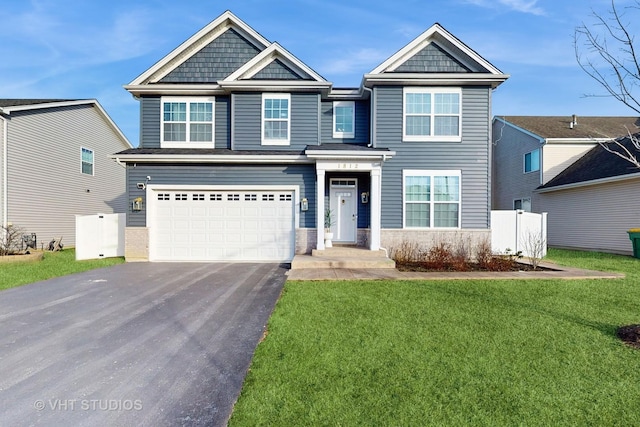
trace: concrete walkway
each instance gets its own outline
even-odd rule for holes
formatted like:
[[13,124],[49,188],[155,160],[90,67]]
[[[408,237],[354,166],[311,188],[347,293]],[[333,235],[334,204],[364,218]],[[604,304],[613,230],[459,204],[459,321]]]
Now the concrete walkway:
[[504,280],[517,279],[521,280],[544,279],[611,279],[624,278],[625,274],[580,269],[558,265],[548,262],[542,262],[541,266],[553,270],[533,271],[487,272],[403,272],[396,269],[351,269],[347,268],[301,269],[292,269],[287,274],[289,281],[298,280]]

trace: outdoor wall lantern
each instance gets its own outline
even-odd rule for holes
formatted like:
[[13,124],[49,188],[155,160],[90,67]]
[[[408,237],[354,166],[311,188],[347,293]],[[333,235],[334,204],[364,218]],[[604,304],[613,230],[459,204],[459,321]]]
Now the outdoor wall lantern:
[[132,200],[132,211],[137,212],[141,211],[142,209],[142,197],[138,197]]
[[367,204],[369,200],[369,192],[364,192],[362,193],[361,194],[361,200],[362,204]]
[[307,198],[303,198],[300,203],[300,207],[301,211],[305,211],[304,212],[308,211],[308,200]]

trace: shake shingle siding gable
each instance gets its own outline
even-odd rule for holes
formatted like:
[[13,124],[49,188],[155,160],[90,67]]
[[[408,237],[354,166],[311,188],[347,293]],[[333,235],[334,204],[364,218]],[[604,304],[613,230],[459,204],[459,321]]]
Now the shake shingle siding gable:
[[312,80],[312,77],[305,73],[298,74],[279,60],[275,60],[253,76],[251,80]]
[[448,55],[445,51],[434,43],[431,43],[395,70],[395,72],[402,73],[446,72],[458,73],[463,72],[472,72],[469,68],[465,66],[457,60]]
[[160,80],[160,83],[214,83],[225,78],[258,54],[261,51],[233,29],[229,29]]
[[408,169],[433,170],[461,170],[462,176],[461,196],[462,200],[462,228],[485,229],[489,227],[490,182],[488,173],[489,151],[489,105],[490,89],[481,87],[462,87],[462,142],[402,142],[402,87],[377,87],[375,91],[377,134],[376,148],[387,148],[396,151],[396,155],[384,165],[382,188],[382,228],[402,228],[402,171]]

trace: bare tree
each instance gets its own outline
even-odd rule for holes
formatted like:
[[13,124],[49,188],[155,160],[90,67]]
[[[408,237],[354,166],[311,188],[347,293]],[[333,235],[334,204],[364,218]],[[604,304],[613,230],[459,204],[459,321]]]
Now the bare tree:
[[521,244],[533,269],[536,270],[540,263],[546,252],[547,243],[545,237],[542,232],[535,232],[530,230],[521,240]]
[[4,256],[9,255],[15,253],[20,250],[21,242],[21,237],[24,232],[22,228],[15,226],[11,225],[5,226],[0,225],[0,256]]
[[[606,16],[592,11],[593,25],[584,23],[576,28],[574,34],[574,47],[576,59],[581,69],[603,87],[608,94],[640,115],[640,101],[637,90],[640,83],[640,61],[634,35],[631,31],[635,29],[632,23],[637,22],[640,17],[640,0],[635,0],[631,5],[620,8],[616,6],[615,0],[611,0],[611,8]],[[636,130],[627,129],[628,137],[631,143],[630,147],[625,146],[620,139],[611,138],[610,141],[599,143],[606,150],[622,158],[640,168],[640,161],[635,151],[640,152],[640,136]],[[593,94],[586,96],[598,96]]]

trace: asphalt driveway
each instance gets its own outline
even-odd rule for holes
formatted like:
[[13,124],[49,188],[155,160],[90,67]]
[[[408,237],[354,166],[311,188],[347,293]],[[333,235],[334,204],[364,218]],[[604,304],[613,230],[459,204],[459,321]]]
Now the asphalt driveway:
[[14,426],[31,425],[145,425],[149,426],[178,425],[225,425],[239,392],[253,353],[284,284],[286,268],[272,264],[129,263],[50,280],[0,292],[0,425]]

